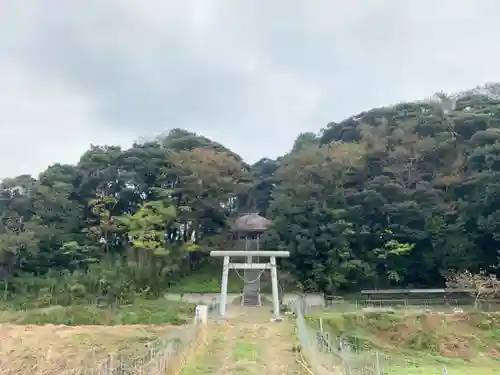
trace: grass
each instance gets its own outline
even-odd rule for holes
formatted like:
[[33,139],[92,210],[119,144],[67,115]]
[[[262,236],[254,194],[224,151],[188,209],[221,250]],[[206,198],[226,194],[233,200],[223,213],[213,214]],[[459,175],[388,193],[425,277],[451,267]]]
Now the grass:
[[489,366],[481,366],[469,364],[440,364],[432,362],[428,363],[424,363],[401,365],[395,365],[383,368],[386,372],[383,374],[392,375],[443,375],[443,368],[446,368],[449,375],[496,375],[500,374],[500,368],[494,362]]
[[[168,293],[220,293],[221,287],[221,283],[222,261],[216,259],[212,260],[199,270],[192,274],[184,277],[168,289]],[[244,283],[233,270],[229,274],[228,289],[228,293],[240,293],[243,288]]]
[[[381,354],[380,358],[383,369],[392,375],[420,374],[425,375],[442,374],[442,368],[446,367],[450,375],[479,374],[483,375],[500,374],[500,314],[478,312],[461,314],[427,313],[407,311],[397,311],[393,313],[359,312],[352,313],[331,313],[323,315],[323,328],[336,336],[342,336],[356,353],[355,357],[362,363],[375,363],[375,356],[368,354],[373,352],[386,353],[390,355]],[[311,325],[318,327],[318,319],[313,317],[309,319]],[[367,360],[362,360],[364,355],[368,355]]]
[[240,375],[251,375],[255,373],[251,370],[256,367],[251,365],[257,364],[261,353],[261,348],[254,342],[252,337],[248,335],[249,331],[247,328],[242,331],[233,326],[225,325],[214,327],[218,330],[211,329],[214,336],[212,341],[203,352],[198,353],[199,355],[185,365],[180,374],[183,375],[202,375],[218,373]]
[[237,342],[233,354],[233,360],[237,362],[242,361],[256,362],[260,355],[260,349],[255,343],[241,342]]
[[205,375],[210,374],[231,375],[255,375],[266,374],[279,375],[283,374],[292,375],[302,375],[306,374],[303,369],[296,361],[296,354],[293,350],[295,340],[293,326],[290,321],[286,320],[281,323],[273,323],[269,322],[270,313],[265,308],[256,308],[252,310],[234,306],[231,313],[231,322],[223,324],[213,325],[208,328],[215,339],[208,344],[205,351],[200,351],[197,356],[182,369],[181,375]]
[[[417,367],[394,367],[386,370],[384,374],[391,375],[443,375],[443,366],[432,365],[420,365]],[[446,369],[449,375],[496,375],[500,374],[500,369],[492,367],[462,366],[446,366]]]
[[214,336],[212,340],[203,351],[202,351],[182,368],[180,375],[204,375],[214,373],[220,368],[220,354],[224,340],[224,330],[219,330]]
[[0,348],[0,365],[2,375],[24,375],[59,374],[64,371],[86,367],[93,368],[108,357],[109,353],[119,353],[120,357],[127,358],[131,360],[143,358],[149,351],[146,343],[163,338],[174,333],[177,327],[159,326],[121,326],[117,327],[95,326],[58,326],[54,325],[28,326],[1,324],[0,329],[0,337],[2,337],[2,344]]
[[[222,261],[218,259],[213,259],[203,267],[192,274],[184,277],[169,288],[167,292],[172,294],[193,293],[220,293],[221,287],[222,265]],[[228,289],[228,293],[241,293],[244,283],[235,271],[229,271]],[[261,279],[261,289],[262,293],[272,293],[272,287],[269,272],[265,272]],[[296,291],[288,285],[285,292],[292,292]],[[243,271],[239,270],[241,276],[243,276]]]
[[26,310],[11,308],[0,312],[0,366],[2,375],[38,375],[59,374],[66,370],[94,368],[113,353],[114,358],[121,357],[128,363],[144,361],[149,354],[149,344],[155,342],[159,345],[167,339],[185,336],[183,324],[190,322],[194,314],[194,305],[169,301],[165,299],[155,300],[140,299],[128,305],[119,305],[101,306],[94,304],[84,304],[69,306],[55,306]]
[[117,325],[145,324],[152,325],[166,324],[173,325],[180,325],[189,322],[194,314],[195,305],[191,304],[169,301],[165,299],[153,300],[147,300],[139,299],[128,305],[116,305],[102,306],[95,304],[86,304],[67,306],[54,306],[42,308],[23,310],[11,308],[11,309],[0,311],[0,323],[31,324],[60,324],[72,326],[75,325],[104,325],[108,326]]
[[261,351],[258,345],[254,342],[246,342],[244,336],[241,336],[235,344],[232,355],[232,360],[234,364],[233,373],[240,375],[252,375],[254,372],[251,367],[255,367],[255,364],[258,364],[261,356]]

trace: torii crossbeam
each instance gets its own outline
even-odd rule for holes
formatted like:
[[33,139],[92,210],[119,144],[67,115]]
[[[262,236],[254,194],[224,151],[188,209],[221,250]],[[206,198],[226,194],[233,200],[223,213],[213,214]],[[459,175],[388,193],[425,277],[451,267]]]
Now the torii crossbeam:
[[[289,257],[289,251],[245,251],[231,250],[229,251],[211,251],[209,256],[216,257],[224,257],[222,274],[222,278],[220,302],[220,313],[221,317],[225,317],[227,306],[227,297],[228,277],[230,269],[255,269],[264,270],[269,269],[271,272],[273,306],[273,321],[281,321],[278,288],[278,281],[276,259],[278,257]],[[255,256],[256,257],[269,257],[269,263],[252,263],[247,261]],[[247,260],[245,263],[231,263],[231,257],[245,257]]]

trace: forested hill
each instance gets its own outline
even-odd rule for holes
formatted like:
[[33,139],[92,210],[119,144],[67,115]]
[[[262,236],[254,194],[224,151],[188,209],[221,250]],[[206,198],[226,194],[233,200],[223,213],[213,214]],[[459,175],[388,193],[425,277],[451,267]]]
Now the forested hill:
[[264,239],[266,248],[290,250],[292,257],[284,265],[289,279],[308,290],[355,290],[362,287],[405,286],[440,286],[449,270],[491,270],[499,264],[500,228],[500,100],[497,84],[450,96],[439,94],[429,100],[370,110],[329,125],[318,134],[307,133],[299,135],[290,152],[277,160],[264,159],[249,166],[233,151],[213,141],[184,130],[176,129],[154,140],[135,144],[129,149],[112,146],[92,146],[81,158],[77,165],[52,165],[36,178],[24,175],[4,180],[0,186],[0,276],[3,281],[4,298],[21,293],[60,293],[74,298],[88,293],[122,295],[133,293],[159,294],[184,275],[195,272],[210,249],[229,247],[229,224],[240,213],[256,210],[274,221]]

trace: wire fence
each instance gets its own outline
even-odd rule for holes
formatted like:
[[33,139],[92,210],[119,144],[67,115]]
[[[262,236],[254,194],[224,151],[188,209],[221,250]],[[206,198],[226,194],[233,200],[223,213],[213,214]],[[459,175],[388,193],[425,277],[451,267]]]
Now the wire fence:
[[326,300],[321,304],[311,304],[305,305],[303,313],[306,315],[321,313],[326,311],[345,312],[353,312],[362,310],[367,311],[376,311],[380,312],[398,310],[405,310],[419,312],[471,312],[500,312],[500,300],[475,303],[469,299],[456,299],[448,301],[444,304],[442,299],[437,298],[405,299],[372,299],[360,300],[339,298],[332,300]]
[[315,375],[379,375],[402,374],[435,375],[439,374],[450,375],[445,367],[437,368],[431,370],[427,367],[420,367],[418,362],[407,360],[396,359],[385,353],[368,350],[364,351],[356,348],[346,338],[334,336],[324,330],[321,322],[319,327],[315,327],[307,322],[303,312],[309,310],[304,301],[299,299],[294,306],[289,306],[296,314],[298,334],[302,353]]
[[312,371],[315,375],[341,374],[341,363],[340,359],[333,356],[324,355],[324,353],[318,345],[317,337],[317,333],[310,329],[307,325],[303,315],[303,307],[301,301],[297,301],[296,306],[289,306],[289,308],[295,312],[297,317],[297,328],[300,345],[300,349],[304,357]]
[[[178,373],[193,351],[207,340],[206,331],[206,326],[200,321],[198,316],[195,316],[192,323],[174,331],[165,337],[146,344],[147,350],[143,350],[142,354],[128,355],[120,353],[113,353],[108,355],[105,360],[99,363],[65,371],[61,375],[145,375],[168,374]],[[213,307],[213,303],[208,306],[208,311],[214,311],[218,306]]]

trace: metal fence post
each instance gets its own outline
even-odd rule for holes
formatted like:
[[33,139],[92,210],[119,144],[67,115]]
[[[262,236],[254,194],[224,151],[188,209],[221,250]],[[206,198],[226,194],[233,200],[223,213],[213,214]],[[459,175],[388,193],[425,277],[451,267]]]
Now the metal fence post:
[[380,362],[379,352],[377,350],[376,352],[376,367],[377,375],[382,375],[381,369]]

